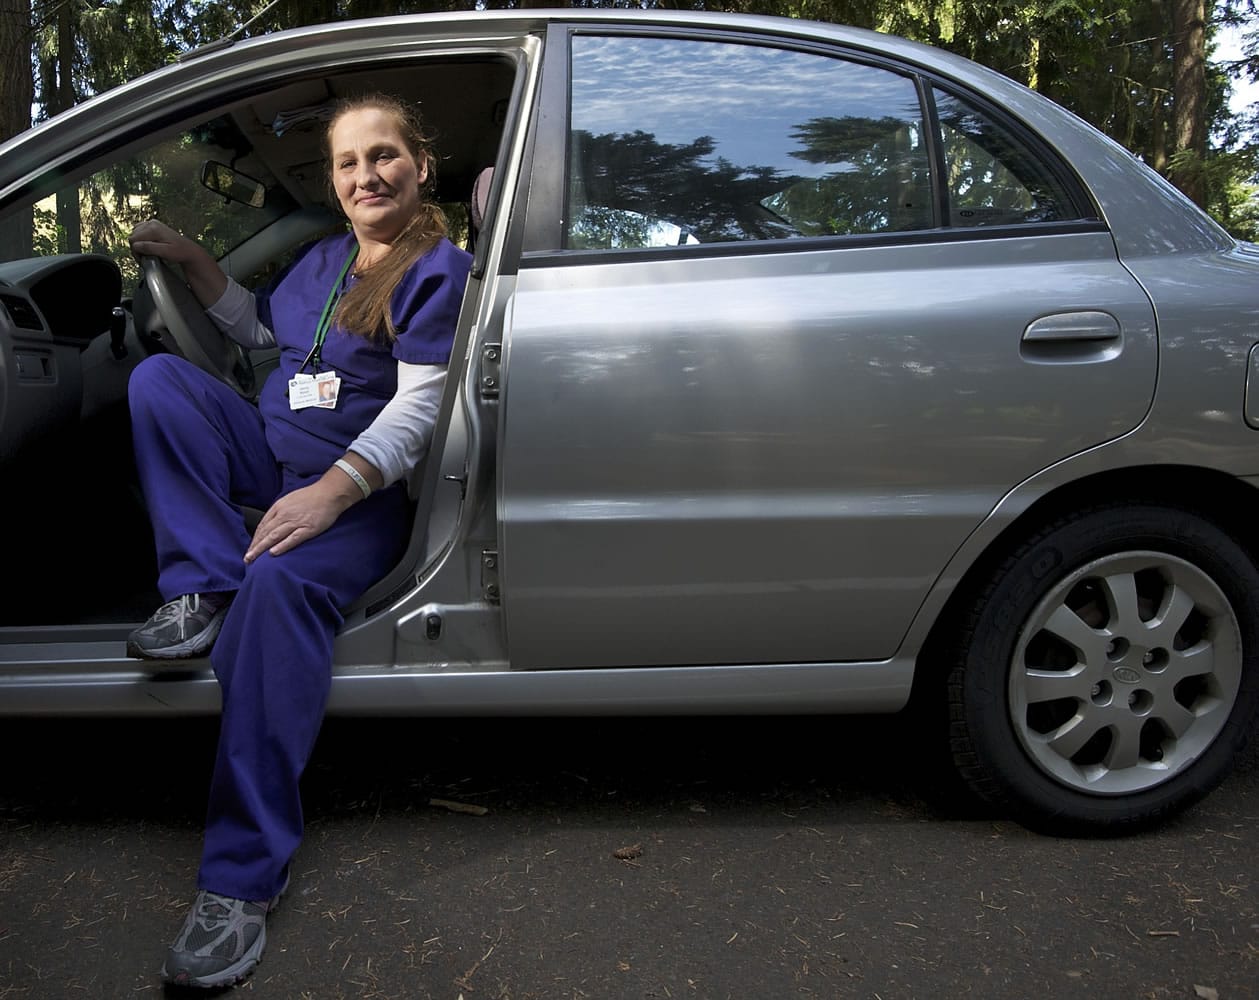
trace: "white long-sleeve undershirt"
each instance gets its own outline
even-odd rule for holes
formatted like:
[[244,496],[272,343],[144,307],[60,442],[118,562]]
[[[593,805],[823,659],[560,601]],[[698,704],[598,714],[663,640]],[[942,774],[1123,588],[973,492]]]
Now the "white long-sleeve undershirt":
[[272,331],[260,321],[257,311],[257,301],[253,293],[229,277],[223,294],[215,303],[206,309],[206,313],[224,334],[247,348],[263,348],[275,346],[275,337]]
[[446,365],[428,365],[412,364],[398,361],[397,392],[368,427],[347,448],[363,457],[381,472],[386,486],[406,476],[417,466],[429,447],[441,399],[447,369]]
[[[445,365],[421,365],[398,361],[397,391],[369,426],[347,448],[372,464],[381,473],[386,487],[406,476],[422,459],[429,445],[443,389],[447,369]],[[247,348],[262,348],[275,346],[274,333],[259,320],[255,296],[230,277],[224,295],[205,311],[222,332]]]

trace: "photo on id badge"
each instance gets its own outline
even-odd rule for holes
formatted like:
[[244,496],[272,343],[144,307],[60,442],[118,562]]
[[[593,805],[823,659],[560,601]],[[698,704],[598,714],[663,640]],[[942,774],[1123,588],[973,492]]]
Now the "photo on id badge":
[[324,408],[335,408],[341,380],[333,371],[327,371],[314,376],[308,374],[298,373],[289,383],[289,402],[292,410],[298,410],[313,406]]
[[316,405],[323,408],[335,408],[341,380],[334,372],[329,371],[316,375],[316,380],[318,399]]

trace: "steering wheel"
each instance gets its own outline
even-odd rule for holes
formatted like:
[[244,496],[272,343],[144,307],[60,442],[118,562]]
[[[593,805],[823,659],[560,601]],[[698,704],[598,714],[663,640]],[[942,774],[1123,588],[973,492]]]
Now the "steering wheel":
[[228,385],[244,398],[253,399],[256,383],[252,362],[244,348],[221,332],[209,318],[189,287],[166,262],[157,257],[141,256],[139,260],[144,283],[136,296],[135,315],[142,330],[160,340],[174,352]]

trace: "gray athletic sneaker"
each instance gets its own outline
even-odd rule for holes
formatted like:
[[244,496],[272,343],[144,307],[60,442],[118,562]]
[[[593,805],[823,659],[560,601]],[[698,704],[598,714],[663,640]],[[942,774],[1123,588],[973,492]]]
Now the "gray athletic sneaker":
[[198,657],[209,651],[218,635],[231,602],[231,594],[187,594],[161,605],[146,623],[129,635],[127,643],[127,655],[138,658],[175,659]]
[[185,921],[169,950],[161,970],[163,981],[178,986],[209,988],[229,987],[248,977],[260,962],[266,942],[266,918],[277,906],[288,883],[286,878],[285,885],[272,900],[246,901],[200,889]]

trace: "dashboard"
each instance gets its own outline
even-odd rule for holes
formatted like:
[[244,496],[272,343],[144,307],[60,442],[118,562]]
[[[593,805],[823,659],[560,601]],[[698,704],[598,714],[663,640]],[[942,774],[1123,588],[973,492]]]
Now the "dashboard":
[[93,341],[110,330],[122,292],[122,276],[113,261],[103,255],[79,254],[45,257],[0,263],[0,462],[9,459],[42,434],[77,421],[83,406],[83,353]]

